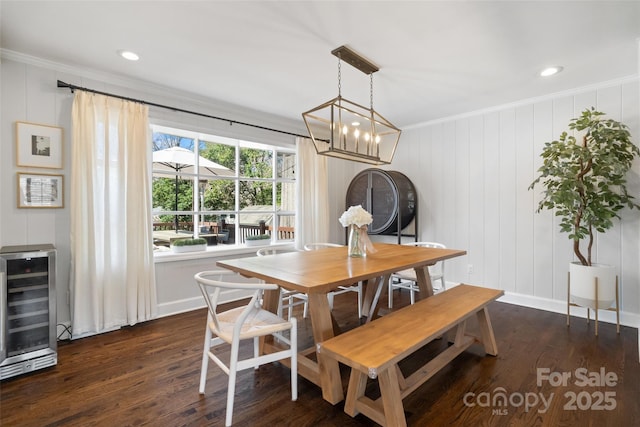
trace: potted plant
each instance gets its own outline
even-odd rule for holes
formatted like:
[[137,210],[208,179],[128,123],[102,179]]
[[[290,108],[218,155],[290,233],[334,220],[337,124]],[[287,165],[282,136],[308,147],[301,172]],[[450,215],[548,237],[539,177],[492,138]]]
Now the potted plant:
[[172,241],[170,245],[173,252],[178,253],[198,251],[204,251],[207,247],[207,243],[206,239],[202,238],[187,238],[183,239],[177,239]]
[[[582,306],[604,309],[610,307],[615,299],[616,276],[614,267],[593,263],[592,250],[595,232],[603,233],[612,227],[614,218],[619,218],[618,211],[624,208],[640,208],[626,189],[626,175],[632,165],[634,158],[640,154],[639,148],[632,143],[627,126],[615,120],[604,118],[605,114],[592,108],[583,111],[580,116],[570,121],[569,128],[575,135],[563,131],[558,140],[545,143],[542,153],[543,165],[538,169],[539,175],[530,186],[530,191],[539,183],[543,188],[542,198],[538,204],[537,213],[544,209],[555,210],[555,215],[560,217],[560,231],[568,234],[569,239],[573,241],[573,251],[578,261],[570,264],[570,286],[572,302]],[[598,278],[598,299],[595,298],[594,276]],[[586,240],[586,249],[580,245]],[[581,283],[586,274],[586,283]]]
[[256,235],[250,235],[245,238],[245,242],[246,246],[263,246],[270,245],[271,241],[271,235],[267,234],[260,234]]

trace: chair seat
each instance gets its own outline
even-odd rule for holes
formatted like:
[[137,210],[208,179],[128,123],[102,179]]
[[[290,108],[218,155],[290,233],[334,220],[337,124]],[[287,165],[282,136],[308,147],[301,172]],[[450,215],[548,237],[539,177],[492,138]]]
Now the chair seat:
[[[397,278],[402,280],[413,281],[413,282],[417,281],[417,277],[414,269],[406,269],[393,274],[393,276]],[[443,274],[434,274],[430,273],[430,277],[432,281],[439,280],[443,277]]]
[[[393,294],[392,292],[394,288],[401,289],[406,289],[410,291],[411,304],[414,304],[415,300],[414,294],[419,291],[417,284],[417,277],[415,269],[407,269],[393,273],[390,278],[388,285],[388,308],[393,308]],[[439,280],[442,284],[437,288],[433,288],[434,292],[441,291],[446,289],[446,284],[444,276],[444,262],[440,261],[434,265],[428,267],[429,277],[432,283]],[[445,245],[435,242],[413,242],[405,244],[418,247],[445,248]]]
[[[287,330],[291,328],[291,323],[264,309],[255,309],[249,315],[245,321],[241,326],[239,339],[246,339],[282,331]],[[218,319],[220,328],[216,329],[214,322],[209,322],[209,326],[215,334],[226,342],[232,343],[234,328],[238,318],[246,307],[239,307],[218,314]]]

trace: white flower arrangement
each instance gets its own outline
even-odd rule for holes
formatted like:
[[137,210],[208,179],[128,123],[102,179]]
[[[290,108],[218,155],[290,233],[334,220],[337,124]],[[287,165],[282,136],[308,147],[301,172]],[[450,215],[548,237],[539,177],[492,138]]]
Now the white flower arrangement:
[[342,214],[339,220],[343,227],[347,227],[350,225],[355,225],[359,228],[365,225],[371,224],[373,220],[372,216],[367,210],[363,209],[361,205],[355,205],[357,206],[352,206],[346,211]]

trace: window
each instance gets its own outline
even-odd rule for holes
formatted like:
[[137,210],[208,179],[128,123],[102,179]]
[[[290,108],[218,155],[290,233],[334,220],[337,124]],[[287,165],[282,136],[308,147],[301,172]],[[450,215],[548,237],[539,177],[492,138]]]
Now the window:
[[294,149],[152,125],[153,137],[153,178],[152,182],[154,245],[167,246],[175,239],[194,236],[205,238],[209,245],[243,243],[248,235],[269,234],[273,240],[293,240],[295,219],[295,179],[296,157]]

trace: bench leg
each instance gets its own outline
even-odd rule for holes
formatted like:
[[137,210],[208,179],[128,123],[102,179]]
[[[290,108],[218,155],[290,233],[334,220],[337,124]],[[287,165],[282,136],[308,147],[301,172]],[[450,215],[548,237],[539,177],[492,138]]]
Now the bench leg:
[[351,369],[351,372],[348,386],[346,399],[344,408],[344,412],[353,417],[359,414],[356,403],[357,403],[359,399],[365,395],[367,380],[367,375],[356,369]]
[[380,373],[378,378],[385,418],[385,423],[386,427],[406,427],[406,422],[397,373],[396,369],[392,368],[387,369]]
[[486,353],[495,356],[498,354],[497,346],[487,307],[484,307],[483,310],[477,312],[477,316],[482,337],[482,340]]
[[466,321],[466,320],[458,324],[456,328],[455,337],[453,342],[454,346],[459,347],[465,345]]

